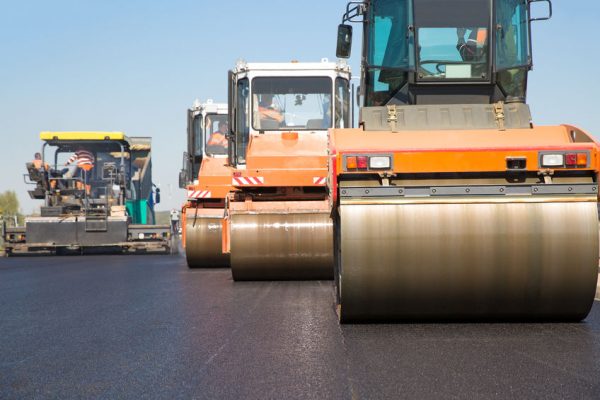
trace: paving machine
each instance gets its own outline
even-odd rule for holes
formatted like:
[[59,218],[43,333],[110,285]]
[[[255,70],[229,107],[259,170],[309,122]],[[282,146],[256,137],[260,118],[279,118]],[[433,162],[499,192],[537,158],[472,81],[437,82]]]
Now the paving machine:
[[161,252],[170,252],[171,238],[170,226],[155,225],[154,204],[160,201],[160,189],[153,190],[151,152],[151,139],[144,137],[128,137],[120,132],[41,132],[40,137],[44,142],[42,150],[33,162],[27,163],[26,182],[35,187],[29,191],[30,198],[45,201],[40,210],[40,215],[26,218],[24,227],[5,228],[6,255],[45,253],[78,254],[102,251]]
[[229,74],[229,94],[230,126],[229,163],[234,169],[231,178],[234,189],[226,199],[223,239],[224,252],[230,253],[233,280],[276,280],[331,279],[333,275],[333,235],[327,186],[327,130],[332,127],[349,128],[351,123],[349,103],[350,91],[350,69],[345,63],[331,63],[325,59],[317,63],[246,63],[241,60]]
[[206,103],[194,102],[192,108],[188,110],[187,147],[179,180],[180,187],[187,189],[187,199],[182,209],[182,243],[186,251],[187,264],[190,268],[211,267],[229,267],[229,255],[222,252],[222,222],[227,194],[232,190],[231,179],[232,173],[227,160],[228,136],[229,131],[228,126],[227,104],[219,104],[207,99]]
[[[360,129],[332,129],[330,177],[335,225],[335,276],[339,315],[342,322],[381,320],[517,320],[580,320],[586,317],[593,303],[598,264],[598,145],[590,135],[575,126],[535,126],[526,99],[527,75],[532,66],[530,33],[532,20],[551,18],[551,1],[499,0],[371,0],[350,3],[338,31],[338,57],[350,57],[352,26],[346,22],[360,22],[364,31],[362,58]],[[548,4],[548,16],[531,18],[532,3]]]

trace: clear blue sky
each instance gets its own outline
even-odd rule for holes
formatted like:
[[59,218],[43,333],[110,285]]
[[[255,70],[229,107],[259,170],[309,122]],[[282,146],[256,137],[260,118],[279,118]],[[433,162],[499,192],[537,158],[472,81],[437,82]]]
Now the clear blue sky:
[[[154,143],[154,180],[163,188],[163,209],[180,206],[185,196],[177,187],[177,176],[185,144],[186,110],[195,98],[226,101],[226,72],[239,57],[251,61],[317,61],[323,57],[334,59],[336,31],[346,4],[345,0],[266,1],[118,0],[2,0],[0,15],[0,131],[3,145],[0,149],[0,192],[9,189],[17,190],[24,213],[32,212],[40,203],[29,199],[22,178],[24,165],[41,146],[38,135],[41,130],[118,130],[133,136],[152,136]],[[554,0],[555,16],[551,21],[534,24],[534,69],[529,82],[529,99],[536,124],[575,123],[600,138],[600,48],[595,29],[600,22],[600,3],[596,0]],[[351,66],[358,73],[360,35],[355,35],[355,46]]]

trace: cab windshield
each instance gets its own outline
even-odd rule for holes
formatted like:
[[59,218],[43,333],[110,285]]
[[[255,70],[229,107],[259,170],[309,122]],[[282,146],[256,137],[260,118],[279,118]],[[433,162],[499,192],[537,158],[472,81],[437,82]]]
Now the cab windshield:
[[417,27],[416,38],[418,51],[417,60],[418,78],[422,80],[488,80],[490,72],[490,59],[489,32],[491,11],[489,1],[475,0],[420,0],[415,3],[415,23]]
[[205,118],[205,124],[204,129],[206,145],[206,153],[209,155],[227,155],[228,144],[227,139],[227,134],[229,129],[228,122],[228,116],[223,114],[207,114]]
[[[365,26],[366,32],[365,65],[363,75],[364,80],[365,106],[379,106],[387,104],[393,99],[402,103],[410,103],[408,90],[409,74],[415,74],[417,82],[459,82],[490,83],[492,71],[497,71],[496,83],[506,96],[524,99],[527,72],[531,65],[531,55],[529,27],[529,4],[526,0],[370,0]],[[492,29],[492,15],[496,16]]]
[[264,78],[255,78],[252,82],[252,111],[253,129],[258,130],[320,130],[330,128],[332,124],[332,80],[327,77],[266,77]]

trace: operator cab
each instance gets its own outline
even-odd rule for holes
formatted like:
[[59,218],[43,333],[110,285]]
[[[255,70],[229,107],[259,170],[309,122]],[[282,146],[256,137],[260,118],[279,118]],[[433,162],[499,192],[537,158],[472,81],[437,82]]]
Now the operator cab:
[[[338,31],[338,57],[348,58],[350,54],[352,29],[346,22],[362,22],[364,31],[362,91],[365,106],[401,105],[418,104],[492,104],[500,101],[524,103],[526,96],[527,74],[532,67],[530,21],[547,19],[551,16],[552,6],[548,0],[369,0],[361,3],[350,3]],[[543,1],[549,4],[548,17],[532,19],[530,15],[530,3]]]
[[208,99],[204,104],[197,99],[188,111],[188,133],[187,150],[183,156],[183,166],[179,176],[179,184],[180,188],[185,188],[192,184],[193,180],[197,178],[202,161],[204,157],[217,158],[227,158],[227,150],[228,146],[227,135],[229,130],[228,125],[227,104],[215,103],[212,99]]
[[230,148],[230,163],[237,166],[246,164],[246,151],[253,135],[280,135],[285,132],[292,132],[296,135],[319,135],[326,138],[328,128],[349,128],[351,124],[350,99],[350,71],[345,63],[330,63],[324,58],[321,63],[268,63],[263,64],[239,62],[230,74],[229,99],[232,112],[230,116],[230,140],[234,143]]

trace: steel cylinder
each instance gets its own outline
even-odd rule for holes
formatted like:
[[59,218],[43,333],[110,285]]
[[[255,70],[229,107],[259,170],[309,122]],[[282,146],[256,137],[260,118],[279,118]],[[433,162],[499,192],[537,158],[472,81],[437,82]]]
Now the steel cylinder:
[[446,197],[443,202],[405,204],[362,204],[358,202],[340,205],[339,211],[340,223],[336,241],[340,251],[336,260],[341,322],[396,320],[511,320],[516,319],[539,320],[581,320],[587,316],[593,303],[598,269],[598,215],[596,201],[559,201],[549,198],[533,202],[509,202],[503,200],[471,204]]
[[292,213],[286,214],[248,213],[231,215],[231,266],[234,280],[310,280],[333,279],[333,249],[332,222],[328,213]]
[[208,268],[229,267],[229,255],[222,252],[222,210],[219,210],[220,215],[211,216],[203,215],[194,216],[193,214],[188,215],[186,223],[186,257],[189,268]]

